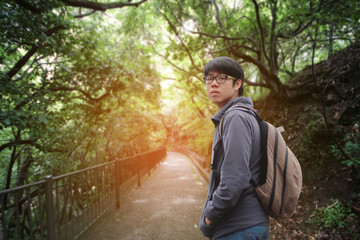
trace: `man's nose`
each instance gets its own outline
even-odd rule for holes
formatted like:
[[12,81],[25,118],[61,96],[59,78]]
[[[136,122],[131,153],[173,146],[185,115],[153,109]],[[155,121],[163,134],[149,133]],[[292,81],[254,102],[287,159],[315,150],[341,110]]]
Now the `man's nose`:
[[217,79],[214,79],[211,84],[212,87],[218,87],[219,85],[216,80]]

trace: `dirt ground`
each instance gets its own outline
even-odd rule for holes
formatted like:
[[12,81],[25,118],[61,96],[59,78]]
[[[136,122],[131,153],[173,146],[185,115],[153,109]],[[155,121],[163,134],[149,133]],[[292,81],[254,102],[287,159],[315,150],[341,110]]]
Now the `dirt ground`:
[[322,207],[330,208],[333,200],[343,203],[347,202],[350,198],[353,198],[353,202],[352,207],[360,207],[360,197],[354,193],[359,192],[358,187],[355,183],[354,177],[350,168],[342,166],[337,167],[332,167],[327,169],[326,177],[320,179],[316,182],[308,183],[303,184],[303,189],[298,204],[296,213],[294,214],[292,218],[284,220],[270,220],[270,239],[291,239],[328,240],[341,240],[345,239],[352,240],[360,239],[360,219],[358,214],[354,214],[354,217],[344,220],[345,224],[344,228],[324,228],[322,229],[316,224],[308,222],[315,217],[314,211]]

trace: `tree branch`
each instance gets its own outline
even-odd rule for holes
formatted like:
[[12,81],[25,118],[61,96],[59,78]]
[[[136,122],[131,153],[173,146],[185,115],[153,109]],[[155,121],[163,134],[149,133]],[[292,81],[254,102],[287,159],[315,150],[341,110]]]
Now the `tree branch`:
[[216,53],[220,53],[225,51],[235,46],[235,45],[232,44],[222,49],[214,51],[210,51],[210,54]]
[[204,111],[201,110],[197,105],[194,99],[194,96],[191,96],[191,100],[197,110],[197,111],[201,118],[206,118],[205,113],[204,115]]
[[264,63],[256,59],[251,56],[244,53],[236,50],[233,48],[232,47],[231,52],[237,57],[246,60],[246,61],[251,63],[258,67],[258,68],[262,74],[263,75],[268,78],[272,77],[271,76],[271,73],[269,72],[267,68],[264,64]]
[[257,0],[252,0],[253,4],[255,5],[256,17],[258,26],[260,31],[261,41],[261,45],[260,49],[263,53],[266,59],[269,61],[269,59],[266,53],[265,46],[265,40],[264,31],[261,22],[259,11],[259,7],[256,1]]
[[81,93],[87,98],[92,101],[93,101],[97,102],[101,100],[110,94],[110,91],[108,91],[99,97],[96,98],[91,96],[90,94],[80,89],[75,88],[75,87],[57,86],[56,87],[52,87],[48,89],[55,92],[58,91],[77,91]]
[[[284,34],[279,31],[279,35],[278,33],[279,38],[287,39],[295,37],[301,33],[305,30],[312,24],[315,19],[315,16],[309,20],[309,22],[304,25],[304,23],[302,20],[299,24],[296,29],[294,29],[291,33],[287,34]],[[310,1],[311,7],[310,5],[310,10],[308,11],[312,12],[305,15],[306,16],[310,16],[311,13],[312,15],[313,10],[311,2]],[[318,7],[318,12],[319,12],[322,6],[322,4],[321,6],[322,1],[320,1]]]
[[179,40],[181,44],[184,48],[187,53],[192,64],[198,71],[201,71],[197,66],[195,63],[189,50],[186,46],[175,27],[171,22],[169,19],[164,13],[160,12],[160,13],[166,20],[170,26],[171,28],[174,32]]
[[132,3],[130,1],[128,2],[122,2],[104,3],[94,2],[83,0],[60,0],[63,2],[68,6],[77,7],[81,7],[89,9],[92,9],[96,11],[105,11],[111,9],[127,7],[137,7],[141,4],[147,1],[148,0],[142,0],[138,2]]
[[96,10],[91,10],[93,11],[90,11],[86,13],[82,14],[74,15],[74,18],[81,18],[86,17],[92,14],[96,13]]
[[290,33],[288,34],[286,34],[279,32],[279,38],[286,39],[294,38],[295,37],[299,34],[301,33],[311,25],[314,19],[314,18],[310,20],[307,24],[303,26],[303,22],[299,23],[298,27]]
[[270,85],[266,84],[267,83],[263,83],[253,82],[251,81],[246,78],[244,78],[244,82],[248,85],[250,86],[261,87],[271,89]]
[[271,0],[270,2],[270,6],[272,18],[272,21],[270,35],[269,54],[270,55],[269,58],[270,62],[269,63],[270,67],[270,71],[277,76],[278,72],[277,55],[278,55],[276,51],[276,45],[277,37],[275,33],[275,31],[277,20],[277,5],[276,7],[277,1],[274,1],[274,4]]
[[194,31],[187,29],[184,26],[183,28],[188,32],[194,34],[196,34],[208,37],[215,39],[220,38],[220,39],[229,40],[243,40],[250,41],[255,44],[256,44],[255,40],[251,38],[247,37],[246,38],[242,37],[230,37],[222,35],[214,35],[198,31]]
[[7,77],[6,82],[10,81],[21,69],[29,60],[33,55],[37,52],[38,48],[37,46],[33,46],[16,64],[12,67],[6,75]]
[[29,96],[26,97],[21,101],[14,107],[14,110],[19,110],[23,107],[29,102],[37,96],[40,94],[38,93],[42,93],[45,87],[48,83],[44,83],[40,88],[39,91],[38,91],[34,93]]
[[27,140],[21,140],[9,142],[4,144],[0,146],[0,152],[1,152],[5,149],[13,146],[27,144],[31,144],[35,143],[38,139],[29,139]]
[[[156,51],[154,47],[152,46],[153,49],[155,53],[161,57],[165,60],[172,66],[176,69],[180,71],[184,72],[190,75],[192,75],[191,73],[186,70],[179,67],[177,65],[170,61],[170,60],[160,53]],[[197,76],[193,76],[195,77],[199,80],[202,81],[202,79],[201,79]]]
[[225,34],[226,36],[226,32],[219,16],[219,9],[217,5],[216,0],[211,0],[211,2],[214,6],[215,8],[216,14],[215,16],[218,23],[221,29]]
[[17,4],[32,12],[33,13],[38,14],[42,14],[40,13],[44,12],[34,6],[30,4],[26,1],[22,0],[14,0]]
[[268,88],[277,92],[283,88],[284,87],[277,75],[272,74],[267,68],[264,64],[264,63],[250,56],[243,53],[232,48],[233,49],[230,49],[232,54],[237,57],[245,60],[255,65],[259,70],[265,81],[268,85]]
[[[222,35],[213,35],[206,33],[198,31],[193,31],[189,30],[184,27],[183,27],[186,31],[193,34],[197,34],[200,36],[205,36],[214,39],[218,39],[218,38],[226,40],[239,40],[250,41],[255,45],[253,46],[257,46],[257,44],[255,40],[249,37],[243,38],[245,37],[230,37]],[[232,44],[228,44],[228,46],[221,50],[215,51],[211,51],[210,54],[214,53],[218,53],[226,50],[232,47],[236,46],[244,48],[253,52],[257,54],[260,52],[255,49],[245,45],[244,44],[240,45]]]
[[[38,50],[40,45],[41,45],[41,42],[36,45],[33,46],[17,63],[6,73],[7,79],[5,79],[6,82],[10,81],[21,69],[29,60]],[[55,33],[59,31],[60,30],[65,29],[67,28],[63,25],[59,25],[45,31],[45,35],[48,36],[50,36]]]

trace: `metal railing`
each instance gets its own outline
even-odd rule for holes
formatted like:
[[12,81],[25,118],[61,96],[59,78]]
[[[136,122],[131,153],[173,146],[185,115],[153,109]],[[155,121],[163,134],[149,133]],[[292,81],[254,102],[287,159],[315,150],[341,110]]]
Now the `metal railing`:
[[43,180],[35,183],[0,191],[1,217],[0,239],[49,239],[53,240],[68,239],[76,239],[109,209],[115,206],[120,208],[120,187],[132,179],[140,186],[142,177],[158,164],[166,155],[166,149],[163,148],[156,151],[123,159],[119,159],[82,170],[59,176],[48,176]]

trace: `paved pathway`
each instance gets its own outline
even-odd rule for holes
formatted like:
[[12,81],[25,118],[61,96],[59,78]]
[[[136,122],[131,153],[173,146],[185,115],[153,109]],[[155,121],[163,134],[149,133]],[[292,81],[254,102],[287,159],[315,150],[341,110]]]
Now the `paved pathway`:
[[190,240],[205,239],[202,235],[198,227],[199,219],[206,196],[207,187],[205,183],[200,180],[193,167],[189,159],[183,155],[178,153],[168,152],[166,159],[142,184],[140,188],[135,188],[126,193],[121,196],[122,199],[120,209],[111,211],[98,220],[80,239],[123,240]]

